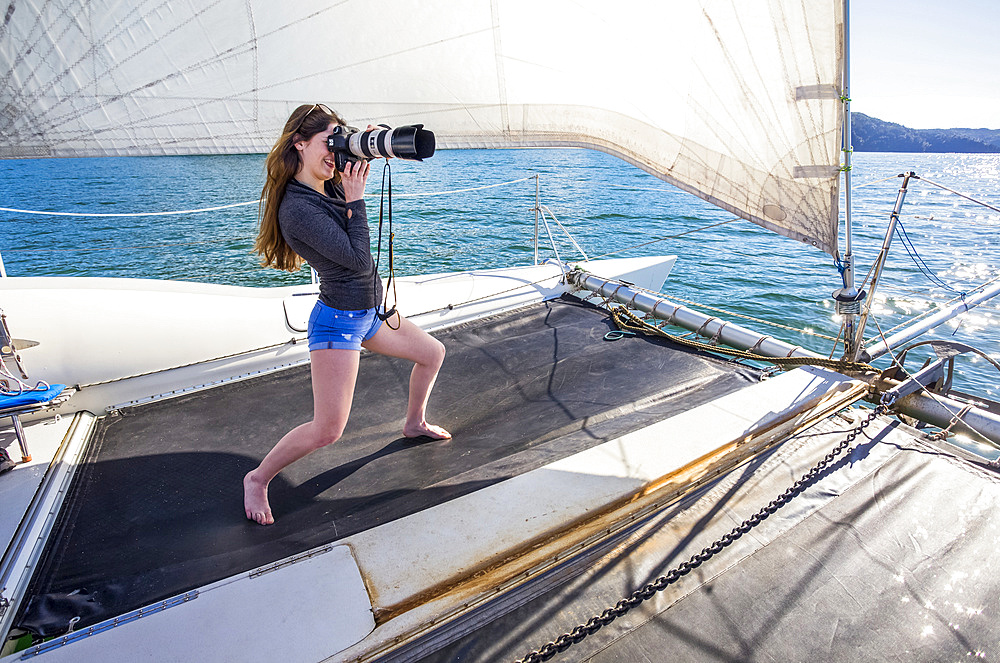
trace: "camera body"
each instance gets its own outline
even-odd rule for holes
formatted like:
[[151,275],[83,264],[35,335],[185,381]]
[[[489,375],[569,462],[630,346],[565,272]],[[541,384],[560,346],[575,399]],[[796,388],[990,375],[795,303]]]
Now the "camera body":
[[420,161],[433,155],[435,148],[434,133],[424,129],[422,123],[392,129],[382,124],[380,128],[364,131],[343,125],[337,125],[328,139],[327,144],[328,150],[333,154],[337,171],[343,171],[348,162],[384,157]]

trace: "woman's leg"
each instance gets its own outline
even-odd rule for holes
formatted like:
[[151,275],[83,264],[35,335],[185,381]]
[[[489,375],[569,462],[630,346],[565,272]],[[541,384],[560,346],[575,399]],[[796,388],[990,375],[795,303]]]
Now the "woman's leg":
[[444,345],[411,322],[400,316],[398,329],[392,329],[386,324],[382,324],[376,334],[362,344],[365,348],[378,353],[415,362],[409,381],[408,405],[403,433],[408,437],[427,436],[436,439],[447,439],[451,437],[450,433],[441,427],[429,424],[425,420],[426,408],[430,393],[444,359],[445,353]]
[[341,435],[349,417],[358,371],[360,351],[355,350],[327,349],[310,352],[312,387],[314,402],[314,419],[295,428],[282,437],[256,468],[244,477],[246,517],[261,524],[270,524],[274,521],[267,497],[267,485],[282,469],[313,451],[336,441]]

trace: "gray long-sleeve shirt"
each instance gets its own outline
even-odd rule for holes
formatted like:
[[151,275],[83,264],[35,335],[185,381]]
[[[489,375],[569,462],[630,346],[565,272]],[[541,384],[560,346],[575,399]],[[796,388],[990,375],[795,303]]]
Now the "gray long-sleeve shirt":
[[[283,236],[290,247],[316,270],[320,279],[320,301],[331,307],[343,310],[360,310],[379,306],[382,301],[382,284],[376,272],[370,249],[370,237],[364,200],[345,203],[343,186],[325,182],[326,196],[293,179],[288,184],[278,212],[279,225]],[[352,212],[350,219],[347,214],[348,209]]]

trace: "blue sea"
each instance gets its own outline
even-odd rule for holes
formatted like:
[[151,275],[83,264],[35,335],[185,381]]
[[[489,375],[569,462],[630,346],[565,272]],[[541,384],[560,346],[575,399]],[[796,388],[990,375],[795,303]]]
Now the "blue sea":
[[[531,264],[537,174],[540,199],[590,257],[677,254],[679,259],[662,292],[714,308],[705,310],[726,318],[718,309],[759,320],[738,319],[739,323],[828,355],[838,328],[830,295],[840,284],[831,256],[743,221],[707,228],[734,217],[611,156],[583,149],[442,150],[423,163],[392,161],[393,221],[397,275]],[[859,283],[876,257],[904,171],[915,171],[923,180],[911,182],[901,219],[913,246],[913,257],[895,240],[874,315],[884,331],[1000,275],[1000,213],[928,183],[939,184],[1000,208],[1000,154],[856,154],[853,172],[854,238]],[[308,271],[291,274],[261,268],[251,252],[257,223],[256,204],[215,211],[159,216],[87,217],[0,212],[0,251],[8,276],[92,276],[170,279],[262,287],[308,282]],[[191,210],[255,201],[263,183],[263,155],[0,161],[0,207],[53,212],[117,214]],[[1000,361],[1000,302],[990,302],[926,336],[967,342]],[[975,357],[959,360],[955,387],[1000,400],[1000,373],[988,361]],[[383,170],[376,162],[368,185],[369,217],[376,226]],[[564,260],[581,257],[556,226],[557,249]],[[544,241],[540,258],[554,256]],[[915,357],[907,368],[920,368]],[[870,323],[868,337],[879,331]]]

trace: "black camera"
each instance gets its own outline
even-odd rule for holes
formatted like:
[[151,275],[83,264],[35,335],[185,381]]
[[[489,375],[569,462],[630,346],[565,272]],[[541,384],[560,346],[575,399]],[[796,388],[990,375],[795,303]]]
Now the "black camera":
[[328,139],[328,150],[333,154],[337,171],[343,171],[347,163],[381,157],[390,158],[397,158],[420,161],[433,155],[435,150],[435,140],[433,132],[424,129],[422,124],[405,126],[392,129],[384,125],[378,125],[383,128],[364,131],[342,125],[337,125]]

